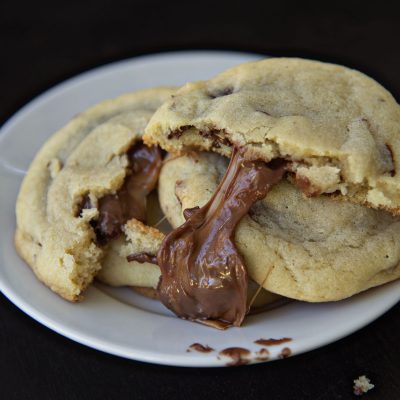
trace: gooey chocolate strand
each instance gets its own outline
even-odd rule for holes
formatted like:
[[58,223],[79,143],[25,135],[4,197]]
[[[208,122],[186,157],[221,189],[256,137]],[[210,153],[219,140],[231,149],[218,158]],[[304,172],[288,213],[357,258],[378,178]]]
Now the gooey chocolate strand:
[[275,160],[268,164],[262,161],[249,161],[235,148],[226,173],[213,196],[205,206],[188,210],[185,214],[186,222],[166,236],[157,254],[157,261],[161,271],[161,278],[158,289],[161,301],[170,309],[181,318],[202,322],[215,327],[224,328],[231,325],[238,326],[242,323],[247,310],[246,306],[248,277],[242,256],[238,252],[233,241],[234,232],[237,225],[253,203],[265,197],[272,186],[282,180],[286,163],[282,160]]
[[148,147],[139,142],[130,149],[127,154],[129,164],[127,176],[123,185],[116,194],[111,195],[107,195],[100,199],[98,203],[99,216],[97,220],[92,223],[96,233],[97,241],[101,244],[105,244],[111,239],[117,237],[121,232],[121,228],[129,219],[134,218],[142,222],[146,223],[146,201],[149,194],[156,186],[162,163],[162,158],[161,151],[158,146]]

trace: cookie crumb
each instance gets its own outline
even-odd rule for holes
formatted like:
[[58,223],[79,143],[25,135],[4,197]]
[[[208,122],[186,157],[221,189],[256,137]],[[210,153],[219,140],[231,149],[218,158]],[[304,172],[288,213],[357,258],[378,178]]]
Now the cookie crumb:
[[369,378],[367,378],[364,374],[353,381],[354,383],[353,389],[353,393],[358,396],[360,396],[366,393],[375,387],[375,385],[371,383]]

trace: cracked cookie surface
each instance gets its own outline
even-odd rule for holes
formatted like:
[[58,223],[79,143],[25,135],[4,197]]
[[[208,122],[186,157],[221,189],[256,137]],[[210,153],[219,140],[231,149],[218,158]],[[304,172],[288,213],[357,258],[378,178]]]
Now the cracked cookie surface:
[[[395,217],[384,211],[371,209],[357,204],[333,200],[325,195],[311,199],[304,196],[299,189],[284,180],[274,187],[265,199],[256,203],[238,225],[235,234],[235,242],[244,259],[250,277],[267,290],[291,298],[314,302],[340,300],[369,288],[400,278],[400,218]],[[161,170],[159,182],[159,195],[161,207],[174,228],[184,223],[183,210],[203,205],[210,199],[226,169],[229,160],[216,154],[194,153],[174,158],[166,162]]]
[[[18,252],[31,267],[38,278],[54,291],[69,300],[76,302],[102,266],[102,261],[106,247],[98,245],[91,222],[97,218],[99,213],[97,206],[100,199],[104,196],[115,193],[122,185],[127,174],[128,164],[127,152],[135,142],[141,140],[145,127],[154,112],[174,92],[173,88],[157,88],[127,94],[114,99],[105,101],[80,114],[47,141],[34,159],[22,184],[16,206],[17,227],[15,241]],[[123,228],[125,237],[129,237],[129,231],[137,229],[133,223],[128,222]],[[158,237],[154,232],[150,232],[153,248]],[[87,198],[90,202],[88,207],[82,207],[82,203]]]
[[155,113],[147,127],[144,138],[147,143],[157,143],[167,151],[176,152],[194,149],[217,152],[229,157],[232,146],[246,148],[249,158],[259,158],[267,161],[278,157],[291,160],[297,183],[310,196],[326,193],[339,193],[348,200],[375,208],[385,209],[394,214],[400,214],[400,108],[392,96],[379,84],[360,72],[336,65],[293,58],[271,58],[234,67],[207,81],[189,83],[183,87]]

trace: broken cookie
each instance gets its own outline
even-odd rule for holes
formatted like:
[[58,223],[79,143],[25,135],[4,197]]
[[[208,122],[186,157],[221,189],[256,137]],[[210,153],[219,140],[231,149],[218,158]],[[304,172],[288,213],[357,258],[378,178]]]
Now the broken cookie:
[[[140,143],[146,124],[159,105],[170,97],[174,90],[170,88],[157,88],[129,94],[99,104],[80,114],[46,142],[32,163],[21,187],[16,206],[17,226],[15,241],[18,252],[32,268],[38,278],[53,290],[68,300],[77,301],[101,268],[102,261],[109,243],[118,238],[129,236],[129,230],[136,227],[127,221],[134,218],[145,222],[146,196],[156,185],[161,164],[161,153],[156,147],[149,148]],[[148,237],[153,238],[153,230]]]
[[[247,215],[240,220],[233,236],[235,244],[244,261],[249,276],[267,290],[293,299],[314,302],[341,300],[374,286],[400,278],[400,219],[384,211],[370,209],[360,205],[339,201],[334,201],[325,196],[306,198],[300,190],[286,181],[282,181],[274,186],[265,197],[251,205]],[[176,157],[165,163],[161,171],[158,189],[161,207],[173,227],[179,227],[186,223],[183,210],[201,209],[210,201],[228,167],[228,159],[213,153],[193,153]],[[197,284],[201,284],[204,274],[196,274]],[[225,269],[221,267],[219,272],[226,280]]]
[[234,147],[244,149],[247,158],[268,162],[280,157],[290,162],[290,167],[295,180],[309,197],[325,193],[339,194],[348,200],[375,208],[384,209],[394,214],[400,214],[400,176],[397,172],[400,165],[400,108],[390,93],[372,79],[357,71],[336,65],[294,58],[271,58],[234,67],[207,81],[189,83],[183,87],[155,113],[146,129],[145,140],[147,144],[158,144],[169,152],[180,152],[194,149],[216,152],[229,157]]

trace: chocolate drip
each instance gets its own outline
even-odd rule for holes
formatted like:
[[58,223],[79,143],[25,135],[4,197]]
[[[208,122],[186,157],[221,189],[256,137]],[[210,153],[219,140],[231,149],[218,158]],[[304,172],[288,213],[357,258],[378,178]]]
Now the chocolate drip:
[[187,221],[168,235],[162,243],[157,255],[158,264],[161,270],[162,276],[159,286],[160,298],[165,305],[180,317],[201,322],[211,321],[227,325],[240,326],[246,313],[247,286],[248,282],[247,272],[242,257],[238,252],[233,242],[234,229],[255,201],[265,197],[270,188],[281,180],[285,170],[285,161],[275,160],[268,164],[262,161],[254,161],[246,160],[239,150],[234,150],[229,166],[219,186],[211,199],[204,207],[186,212]]
[[275,339],[271,338],[267,339],[264,339],[262,338],[254,341],[254,343],[265,346],[270,346],[279,345],[288,342],[292,341],[292,339],[291,338],[287,338],[285,337],[286,338]]
[[127,176],[123,185],[115,195],[106,195],[98,201],[99,217],[93,224],[97,237],[97,241],[101,244],[105,244],[109,240],[118,236],[121,232],[122,225],[132,218],[146,223],[146,201],[148,195],[156,186],[162,162],[161,151],[157,146],[148,147],[141,143],[137,143],[127,153],[129,164],[129,170]]
[[248,349],[237,347],[230,347],[232,348],[227,348],[219,352],[219,356],[230,358],[232,361],[226,364],[228,366],[237,366],[246,365],[250,363],[251,359],[251,353]]
[[139,252],[141,253],[134,253],[127,256],[127,261],[129,262],[136,261],[140,263],[150,263],[158,265],[157,264],[157,257],[148,253],[144,252]]
[[186,221],[187,220],[194,214],[194,213],[200,209],[200,208],[201,207],[197,206],[192,208],[188,208],[184,210],[183,211],[183,215]]
[[199,343],[192,343],[187,350],[187,352],[189,352],[193,350],[198,352],[205,353],[213,352],[214,350],[214,349],[207,345],[203,345]]

